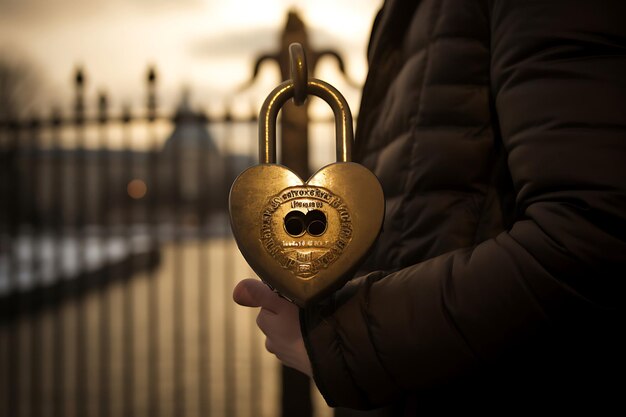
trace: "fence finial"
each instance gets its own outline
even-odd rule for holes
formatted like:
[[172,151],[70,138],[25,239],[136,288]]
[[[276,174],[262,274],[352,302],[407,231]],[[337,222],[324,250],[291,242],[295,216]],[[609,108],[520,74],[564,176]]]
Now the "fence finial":
[[154,65],[150,65],[148,68],[146,80],[147,82],[147,101],[146,99],[148,121],[154,121],[156,117],[157,100],[156,95],[156,88],[157,74],[156,69]]
[[98,99],[98,121],[102,124],[106,123],[106,122],[108,118],[108,97],[105,91],[101,91],[99,94]]
[[74,110],[74,114],[76,122],[80,124],[84,121],[85,106],[84,93],[85,79],[84,70],[81,66],[77,66],[75,73],[74,79],[75,95]]

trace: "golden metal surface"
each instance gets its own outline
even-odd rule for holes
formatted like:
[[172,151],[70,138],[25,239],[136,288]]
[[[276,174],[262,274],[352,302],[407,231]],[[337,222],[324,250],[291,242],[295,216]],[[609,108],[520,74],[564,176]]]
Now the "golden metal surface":
[[[293,75],[296,79],[282,83],[271,92],[261,108],[259,120],[259,153],[260,165],[249,168],[236,179],[231,189],[229,204],[232,230],[242,254],[258,276],[282,295],[303,307],[316,301],[343,286],[364,259],[380,233],[385,210],[383,191],[375,175],[361,165],[351,162],[352,128],[352,117],[346,100],[334,87],[320,80],[310,79],[306,82],[306,94],[313,94],[325,100],[333,110],[336,121],[337,162],[324,167],[305,182],[289,168],[276,164],[276,119],[281,106],[296,94],[296,83],[301,89],[303,72],[296,69]],[[305,61],[299,61],[297,46],[292,56],[295,64],[307,66]]]
[[289,46],[290,64],[290,73],[291,79],[294,85],[294,94],[293,101],[299,107],[305,103],[307,96],[307,90],[308,72],[305,53],[301,44],[297,43],[293,43]]
[[[275,164],[263,164],[249,168],[240,175],[232,187],[229,205],[232,229],[242,254],[255,272],[269,285],[299,305],[304,306],[341,287],[364,259],[380,232],[384,213],[384,202],[382,189],[377,179],[370,171],[358,164],[350,162],[341,162],[325,166],[305,183],[286,167]],[[299,238],[288,234],[284,227],[284,219],[290,211],[299,210],[306,214],[315,209],[323,212],[327,219],[327,230],[317,237],[306,233]]]
[[[352,123],[352,115],[346,100],[339,91],[329,84],[321,80],[315,79],[309,79],[307,83],[307,93],[320,97],[329,104],[334,114],[336,122],[336,153],[338,162],[351,162],[351,155],[353,139]],[[294,83],[289,80],[282,83],[271,92],[262,105],[259,116],[259,163],[276,163],[276,119],[281,108],[288,100],[294,96]]]

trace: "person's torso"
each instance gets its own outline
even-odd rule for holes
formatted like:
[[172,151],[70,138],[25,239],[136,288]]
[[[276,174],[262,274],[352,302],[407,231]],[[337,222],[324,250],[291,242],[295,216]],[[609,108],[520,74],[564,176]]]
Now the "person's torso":
[[401,268],[458,248],[472,246],[499,233],[507,227],[515,208],[510,203],[511,187],[506,166],[506,158],[498,137],[497,118],[490,93],[490,44],[488,15],[485,2],[456,0],[424,0],[415,2],[388,1],[378,18],[370,43],[370,72],[366,83],[357,127],[356,154],[358,161],[372,170],[382,183],[386,200],[386,213],[383,233],[362,271],[381,269],[391,270]]

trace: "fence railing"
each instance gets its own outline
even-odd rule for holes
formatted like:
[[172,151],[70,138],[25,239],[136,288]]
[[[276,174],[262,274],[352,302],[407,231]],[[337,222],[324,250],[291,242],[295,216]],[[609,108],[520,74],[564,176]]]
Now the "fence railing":
[[[0,416],[278,416],[280,389],[278,362],[263,352],[263,340],[255,325],[255,312],[237,308],[231,301],[231,291],[237,279],[252,275],[233,243],[227,218],[227,191],[237,173],[256,161],[256,116],[235,117],[228,111],[218,118],[193,110],[184,99],[174,115],[166,115],[157,108],[156,73],[152,68],[147,75],[146,109],[136,112],[127,107],[116,113],[109,108],[107,95],[101,94],[91,109],[85,96],[84,75],[78,70],[75,79],[76,98],[73,113],[64,115],[57,109],[47,116],[0,121],[0,399]],[[317,416],[330,413],[318,400]]]

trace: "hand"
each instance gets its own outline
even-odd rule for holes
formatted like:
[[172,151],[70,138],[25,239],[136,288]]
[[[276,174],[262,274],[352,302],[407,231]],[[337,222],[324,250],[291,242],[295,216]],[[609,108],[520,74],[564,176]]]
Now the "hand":
[[259,280],[251,279],[245,279],[238,283],[233,292],[233,298],[235,302],[243,306],[252,307],[262,307],[257,317],[257,325],[266,336],[265,348],[275,355],[285,365],[300,371],[307,375],[312,376],[311,364],[304,345],[299,320],[299,310],[297,306],[280,297]]

